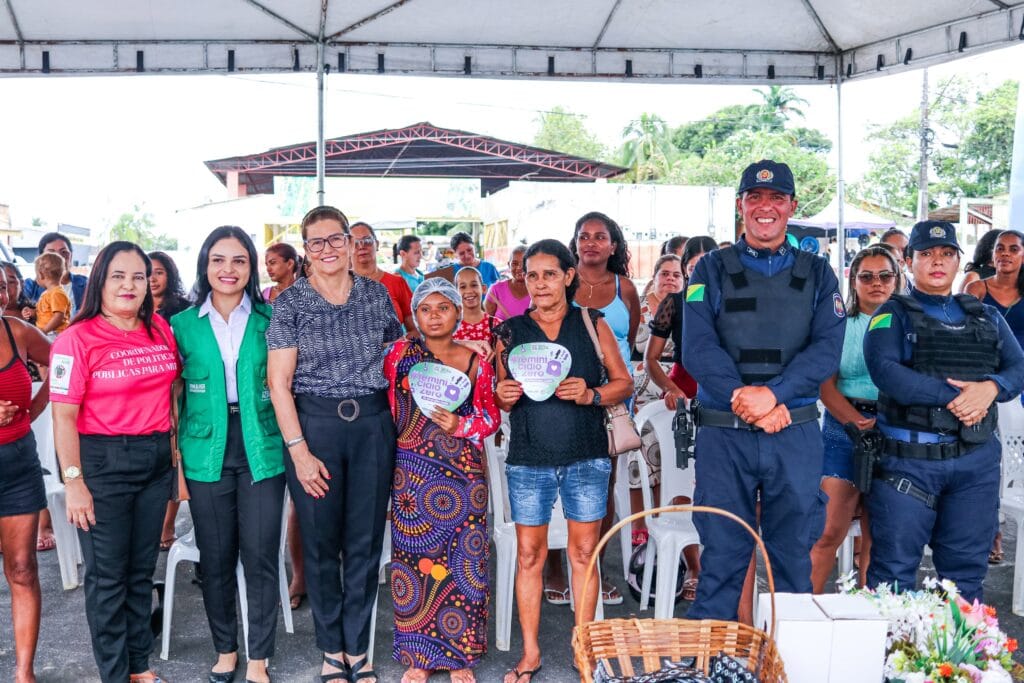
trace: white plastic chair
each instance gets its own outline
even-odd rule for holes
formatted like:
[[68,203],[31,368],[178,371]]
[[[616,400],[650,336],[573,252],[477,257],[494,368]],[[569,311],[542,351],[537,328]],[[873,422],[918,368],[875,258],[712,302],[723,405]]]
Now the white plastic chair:
[[[647,529],[652,542],[648,543],[641,594],[641,611],[648,607],[655,557],[661,557],[655,594],[654,618],[667,619],[672,618],[679,567],[678,559],[686,546],[700,543],[700,537],[692,521],[691,512],[666,514],[646,518]],[[692,499],[694,490],[694,468],[692,464],[686,469],[680,469],[676,464],[674,434],[672,428],[673,413],[661,401],[648,403],[637,415],[636,422],[640,433],[648,423],[655,430],[661,453],[660,506],[670,505],[675,496],[686,496]],[[644,510],[654,509],[652,490],[649,486],[642,486]],[[648,466],[641,456],[638,463],[642,483],[648,479]]]
[[1014,614],[1024,617],[1024,574],[1021,569],[1024,558],[1024,541],[1021,540],[1024,529],[1024,410],[1018,400],[999,404],[999,432],[1002,450],[1001,467],[1001,484],[1000,501],[1001,513],[1012,519],[1016,525],[1017,540],[1014,564],[1013,589],[1011,607]]
[[[167,661],[169,654],[170,634],[174,603],[175,587],[175,571],[178,564],[183,561],[200,562],[200,552],[195,544],[194,528],[175,541],[168,552],[165,575],[163,620],[160,658]],[[287,553],[287,537],[289,504],[289,496],[286,488],[285,492],[279,548],[279,591],[286,633],[294,633],[294,625],[288,589],[288,581],[285,566],[285,557]],[[246,584],[240,558],[235,570],[239,596],[240,613],[246,652],[248,657],[248,609],[246,595]],[[181,509],[188,509],[187,502],[182,504]]]
[[[632,514],[629,481],[629,469],[630,463],[643,457],[639,450],[621,454],[615,459],[615,483],[613,488],[614,510],[616,521],[622,520]],[[624,578],[628,576],[630,559],[632,552],[632,531],[630,525],[626,525],[619,531],[619,537]],[[647,482],[643,481],[641,486],[646,486]]]
[[[505,474],[505,463],[511,429],[507,422],[503,422],[498,432],[485,440],[485,451],[487,459],[487,475],[492,512],[490,526],[496,550],[496,580],[492,586],[495,608],[496,647],[504,652],[510,650],[510,642],[516,569],[517,543],[514,523],[511,519]],[[568,527],[557,498],[548,529],[548,549],[566,549],[568,542]],[[599,598],[596,607],[595,620],[603,619],[603,605]],[[570,563],[568,576],[571,585],[572,569]],[[501,445],[497,445],[497,437],[501,435]],[[573,600],[571,589],[569,600]]]
[[[48,510],[50,514],[63,586],[65,590],[72,590],[80,586],[80,577],[78,567],[83,561],[82,551],[76,528],[67,521],[65,489],[59,475],[60,470],[56,455],[51,406],[48,404],[43,411],[32,423],[32,431],[35,437],[40,464],[49,474],[44,474],[44,480]],[[33,395],[41,386],[42,382],[34,382],[32,386]]]
[[[386,523],[382,551],[379,563],[378,574],[378,584],[380,585],[385,583],[386,576],[388,567],[391,561],[392,544],[391,539],[391,524],[390,519]],[[370,638],[366,655],[369,663],[372,667],[373,662],[376,624],[380,589],[379,589],[376,597],[371,615],[370,630]]]

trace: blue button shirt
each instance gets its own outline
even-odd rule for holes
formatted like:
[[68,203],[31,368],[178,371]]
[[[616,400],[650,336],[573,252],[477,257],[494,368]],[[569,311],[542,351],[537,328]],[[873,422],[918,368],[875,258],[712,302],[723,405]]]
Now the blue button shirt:
[[[959,391],[943,379],[932,377],[916,371],[908,366],[912,358],[913,346],[911,342],[913,327],[905,307],[897,301],[892,300],[879,307],[864,338],[864,353],[868,368],[873,380],[880,390],[902,405],[945,406],[959,395]],[[985,376],[997,384],[999,391],[995,401],[1001,402],[1011,400],[1019,394],[1024,383],[1024,353],[1002,316],[991,306],[984,304],[984,315],[996,325],[1001,342],[999,369],[997,373]],[[954,324],[962,323],[966,317],[965,312],[953,296],[930,295],[912,288],[911,295],[922,305],[925,315]],[[884,415],[878,414],[879,429],[894,438],[903,438],[905,430],[896,431],[885,424]],[[892,315],[888,320],[879,316]]]
[[[704,405],[716,410],[730,410],[732,393],[744,385],[735,363],[719,337],[715,323],[721,309],[723,280],[728,276],[719,252],[713,250],[699,260],[684,297],[682,363],[699,384],[697,397]],[[845,333],[845,312],[838,294],[838,280],[825,259],[817,257],[813,268],[817,285],[814,294],[812,328],[808,345],[794,356],[780,375],[767,382],[779,402],[793,408],[817,402],[821,382],[837,372]],[[792,268],[795,262],[795,252],[785,243],[776,251],[751,248],[742,237],[738,244],[742,266],[769,277]],[[784,320],[764,320],[763,325],[785,324]],[[704,285],[700,296],[690,294],[694,287]]]

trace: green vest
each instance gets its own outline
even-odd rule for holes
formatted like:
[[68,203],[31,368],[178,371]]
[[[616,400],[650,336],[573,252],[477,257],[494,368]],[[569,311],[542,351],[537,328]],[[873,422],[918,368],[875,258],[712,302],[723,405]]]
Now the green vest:
[[[199,317],[199,306],[194,306],[172,317],[171,324],[183,362],[183,388],[180,413],[179,442],[186,477],[201,482],[214,482],[220,480],[228,429],[228,414],[223,359],[208,317]],[[271,401],[267,381],[267,346],[265,336],[272,310],[269,305],[252,302],[252,308],[240,348],[236,369],[238,397],[244,445],[254,482],[284,473],[282,439]]]

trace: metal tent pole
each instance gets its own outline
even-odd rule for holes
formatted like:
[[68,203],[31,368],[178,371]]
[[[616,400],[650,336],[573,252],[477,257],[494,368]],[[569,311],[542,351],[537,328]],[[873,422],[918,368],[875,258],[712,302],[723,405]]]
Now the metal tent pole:
[[1024,79],[1021,79],[1019,87],[1010,183],[1009,228],[1017,230],[1024,230]]
[[842,58],[839,54],[836,58],[836,67],[837,145],[837,186],[838,218],[836,232],[838,259],[838,274],[840,293],[845,299],[847,286],[845,275],[845,231],[844,218],[845,184],[843,169],[843,133],[842,110]]
[[317,43],[317,103],[318,111],[316,157],[317,191],[317,201],[320,206],[325,205],[325,153],[324,130],[324,107],[325,45],[322,37]]

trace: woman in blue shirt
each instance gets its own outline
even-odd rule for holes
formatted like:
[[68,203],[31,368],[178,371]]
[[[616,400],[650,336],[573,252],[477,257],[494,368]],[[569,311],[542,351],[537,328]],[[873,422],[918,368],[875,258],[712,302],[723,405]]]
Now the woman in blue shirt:
[[[888,250],[874,245],[859,252],[851,263],[848,290],[848,317],[839,372],[821,384],[821,398],[827,409],[823,420],[824,466],[821,488],[829,497],[824,531],[811,550],[813,591],[821,594],[835,564],[837,548],[844,540],[861,500],[860,492],[853,484],[852,443],[842,426],[853,422],[861,431],[874,427],[878,390],[872,381],[864,360],[863,339],[872,315],[894,292],[898,279],[899,266]],[[861,585],[866,574],[870,544],[867,519],[861,523],[862,535],[859,572]]]

